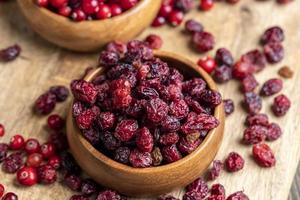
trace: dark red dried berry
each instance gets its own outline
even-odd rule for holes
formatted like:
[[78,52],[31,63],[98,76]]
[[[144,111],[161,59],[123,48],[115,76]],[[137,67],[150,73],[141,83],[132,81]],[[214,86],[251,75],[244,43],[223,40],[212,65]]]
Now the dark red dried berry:
[[50,90],[50,93],[54,94],[56,97],[57,102],[62,102],[66,100],[69,95],[69,91],[67,87],[58,85],[59,86],[54,86],[50,87],[49,92]]
[[88,196],[93,194],[97,192],[97,183],[95,182],[91,179],[87,178],[87,179],[82,180],[81,189],[80,188],[81,193],[85,194],[83,195],[88,195]]
[[264,33],[261,38],[262,45],[263,44],[265,44],[275,42],[283,42],[285,37],[284,34],[284,32],[281,27],[277,26],[273,26],[273,27],[268,28]]
[[241,84],[242,82],[242,88],[243,92],[253,92],[258,85],[258,83],[254,76],[251,74],[247,75],[244,79],[243,77]]
[[154,98],[156,99],[151,99],[147,104],[146,106],[147,118],[151,121],[155,123],[159,123],[160,122],[164,119],[165,119],[168,113],[169,108],[167,104],[162,100],[158,98]]
[[109,132],[105,132],[100,135],[100,139],[104,147],[108,150],[116,150],[119,146],[120,148],[121,142],[121,141],[112,134]]
[[246,125],[251,126],[256,125],[267,126],[269,123],[268,116],[265,114],[251,114],[253,115],[248,115],[246,119]]
[[[222,161],[218,160],[214,160],[213,163],[213,165],[211,169],[209,170],[208,175],[209,180],[214,180],[219,177],[220,174],[222,169],[223,169],[223,165]],[[212,192],[211,192],[212,194],[214,193]]]
[[[202,107],[198,101],[192,99],[191,97],[187,96],[186,95],[185,100],[186,104],[189,106],[190,110],[191,110],[198,114],[202,113],[206,113],[206,109],[205,111],[204,107]],[[172,107],[172,103],[170,106],[170,113],[171,111],[172,109],[173,111]]]
[[222,65],[218,67],[214,70],[213,75],[214,80],[219,83],[223,83],[227,82],[232,79],[232,68],[227,66],[228,65]]
[[118,161],[119,162],[124,164],[128,164],[129,163],[129,159],[130,153],[131,152],[129,148],[127,147],[120,147],[117,149],[116,150],[114,154],[114,160]]
[[268,62],[272,64],[280,62],[284,57],[284,49],[281,43],[271,43],[264,45],[264,53],[266,57]]
[[162,47],[163,43],[163,42],[162,38],[158,35],[154,34],[151,34],[147,36],[145,40],[145,41],[150,48],[153,49],[160,49]]
[[174,132],[179,130],[180,128],[180,121],[176,118],[172,116],[167,116],[161,123],[161,124],[163,131],[168,132]]
[[35,111],[39,114],[46,115],[53,111],[54,107],[55,109],[56,101],[56,96],[54,94],[47,92],[38,97],[38,98],[35,102],[34,107]]
[[106,190],[101,192],[100,192],[97,197],[96,200],[120,200],[122,199],[120,195],[116,192],[111,190]]
[[242,79],[246,77],[247,75],[252,74],[256,71],[255,66],[250,63],[242,61],[238,61],[237,64],[236,62],[233,68],[233,76],[238,79]]
[[218,91],[212,90],[206,90],[202,91],[199,98],[200,98],[200,100],[206,103],[212,107],[216,107],[218,105],[222,102],[222,98],[220,93]]
[[114,133],[115,137],[124,142],[128,141],[135,135],[138,128],[138,124],[136,120],[124,120],[118,123]]
[[239,192],[234,193],[227,197],[226,200],[249,200],[248,196],[246,194],[245,195],[243,191],[239,191]]
[[0,61],[5,62],[13,61],[14,60],[18,57],[21,51],[21,49],[19,45],[15,45],[8,47],[4,49],[0,50]]
[[242,156],[235,152],[230,152],[228,156],[225,161],[226,169],[230,172],[236,172],[242,169],[243,169],[245,161],[244,160],[242,157]]
[[7,144],[5,143],[0,143],[0,163],[4,161],[7,156],[8,148],[9,148]]
[[253,92],[248,92],[244,94],[244,101],[247,111],[252,114],[258,113],[261,110],[262,106],[262,101],[260,97],[255,93]]
[[288,97],[282,94],[275,97],[272,107],[272,110],[275,115],[279,117],[285,115],[289,109],[291,105],[291,103]]
[[125,54],[127,51],[127,47],[125,43],[118,41],[115,41],[108,43],[106,47],[107,52],[108,51],[115,52],[120,55]]
[[109,67],[113,66],[117,64],[119,60],[119,56],[117,52],[111,51],[104,51],[100,54],[99,59],[99,64],[104,67]]
[[197,97],[200,94],[205,90],[207,85],[205,81],[203,79],[199,78],[193,78],[193,79],[186,81],[183,83],[182,88],[183,92],[185,92],[189,94],[193,97]]
[[83,130],[85,130],[91,128],[93,122],[95,121],[96,117],[95,113],[90,109],[88,109],[79,114],[76,118],[76,122],[79,128]]
[[158,200],[178,200],[180,199],[173,197],[175,196],[169,195],[163,195],[159,197],[158,196]]
[[66,175],[68,176],[64,177],[64,181],[67,187],[68,187],[72,190],[74,191],[78,191],[81,187],[81,178],[75,175]]
[[186,192],[183,196],[183,200],[195,200],[202,199],[201,196],[201,194],[195,191],[188,191],[190,192]]
[[144,127],[137,132],[136,137],[136,144],[138,148],[141,152],[151,152],[153,148],[154,144],[153,139],[153,137],[150,132],[148,128]]
[[174,133],[170,133],[164,134],[160,137],[160,141],[159,139],[160,144],[167,146],[175,144],[179,141],[179,136],[175,131]]
[[218,126],[219,125],[219,121],[213,116],[206,114],[202,113],[200,114],[195,116],[195,118],[187,119],[186,123],[184,123],[181,127],[182,132],[186,134],[194,133],[195,132],[201,130],[210,130]]
[[97,120],[98,124],[101,128],[103,130],[108,130],[112,128],[113,128],[114,125],[116,120],[115,115],[111,112],[101,112],[99,116],[98,114]]
[[135,149],[131,151],[129,158],[129,160],[132,166],[137,168],[141,168],[150,167],[152,163],[152,158],[150,153],[148,152],[141,152],[137,149]]
[[56,114],[52,114],[54,115],[50,115],[47,120],[48,124],[48,127],[51,129],[56,130],[60,130],[64,127],[65,123],[65,120],[60,116]]
[[76,101],[72,106],[72,111],[73,117],[77,117],[78,116],[85,110],[86,110],[86,108],[84,104],[79,101]]
[[242,54],[241,60],[242,62],[249,63],[254,70],[254,72],[258,72],[265,68],[265,64],[266,66],[266,61],[265,57],[259,50],[255,49],[255,50],[250,51],[243,55]]
[[216,51],[215,60],[219,66],[223,65],[232,66],[234,64],[234,60],[232,55],[230,51],[228,49],[224,48],[221,48]]
[[185,13],[189,12],[193,7],[194,9],[195,4],[193,0],[178,0],[174,2],[174,7],[179,10]]
[[281,91],[283,87],[283,83],[281,79],[275,78],[271,79],[270,79],[264,83],[260,91],[260,94],[264,96],[270,96],[277,93]]
[[93,84],[85,81],[83,80],[73,80],[71,84],[71,89],[74,96],[77,100],[90,104],[94,104],[96,100],[97,96],[97,90]]
[[177,145],[170,145],[172,146],[167,146],[163,147],[161,152],[164,160],[167,163],[171,163],[181,159],[182,157],[181,153],[178,150],[176,146]]
[[282,134],[282,131],[279,125],[275,123],[272,123],[267,126],[266,140],[271,141],[277,140]]
[[152,158],[153,162],[152,165],[154,166],[158,166],[162,163],[163,159],[163,157],[159,148],[157,147],[155,147],[153,151],[151,153]]
[[62,164],[62,169],[68,173],[69,174],[73,174],[77,175],[80,174],[81,170],[80,168],[73,157],[72,154],[71,154],[67,152],[63,152],[61,155],[61,162],[62,160],[61,166]]
[[89,200],[89,198],[87,196],[83,195],[72,195],[70,198],[70,200]]
[[201,32],[205,29],[204,28],[202,24],[196,21],[197,20],[190,19],[191,20],[187,20],[185,23],[185,30],[190,33]]
[[247,144],[256,144],[261,142],[265,140],[267,132],[267,128],[264,126],[258,125],[254,125],[252,126],[251,126],[246,129],[245,129],[243,137],[243,142],[245,142]]
[[63,132],[53,132],[49,135],[48,142],[53,144],[56,150],[60,151],[65,150],[68,148],[68,144],[66,136]]
[[188,138],[182,137],[179,142],[178,144],[178,148],[181,153],[185,155],[192,153],[201,143],[203,141],[199,140],[201,139],[191,140],[186,139]]
[[211,33],[202,31],[204,32],[198,32],[194,33],[192,40],[192,41],[196,48],[199,52],[206,52],[213,49],[214,45],[215,45],[215,41],[214,37]]
[[224,106],[224,110],[227,117],[228,116],[234,112],[234,102],[230,99],[224,99],[223,102]]
[[40,182],[44,184],[51,184],[55,182],[57,177],[56,170],[50,165],[43,165],[39,167],[38,166],[37,171],[39,182]]
[[257,164],[263,167],[271,167],[275,165],[276,163],[276,159],[271,149],[268,145],[264,143],[262,143],[254,145],[252,151],[253,157]]
[[211,195],[220,195],[224,197],[225,200],[225,189],[223,185],[219,184],[215,184],[211,186],[211,190],[210,191]]
[[21,166],[22,168],[23,163],[23,159],[22,154],[21,152],[11,153],[8,157],[6,157],[2,165],[2,168],[4,172],[9,173],[13,173],[17,172],[17,171]]
[[207,196],[209,189],[207,184],[202,178],[198,178],[187,186],[186,189],[187,192],[194,191],[200,194],[202,199],[203,199]]

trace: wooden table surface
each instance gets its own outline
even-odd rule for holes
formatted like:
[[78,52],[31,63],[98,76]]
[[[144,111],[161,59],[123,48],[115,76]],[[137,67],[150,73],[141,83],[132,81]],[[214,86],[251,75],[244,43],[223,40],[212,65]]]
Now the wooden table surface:
[[[282,138],[269,144],[276,154],[277,160],[276,167],[269,169],[263,169],[257,166],[251,158],[251,147],[239,144],[244,128],[243,122],[246,115],[240,105],[242,96],[238,90],[238,85],[236,81],[219,86],[224,98],[232,98],[236,105],[236,112],[226,120],[225,137],[217,158],[222,159],[231,151],[238,151],[246,160],[245,168],[241,171],[233,174],[223,172],[218,181],[226,186],[227,194],[243,189],[249,196],[251,200],[280,200],[287,199],[300,156],[300,118],[299,114],[300,98],[300,87],[296,84],[300,82],[300,75],[298,66],[300,61],[300,0],[295,0],[292,4],[285,6],[278,6],[274,1],[256,2],[252,0],[242,0],[238,5],[232,6],[220,3],[210,12],[204,13],[195,10],[187,15],[186,19],[193,17],[202,22],[207,30],[214,34],[217,42],[216,47],[226,47],[230,49],[236,58],[251,49],[258,48],[258,39],[265,29],[272,25],[280,25],[285,29],[286,39],[284,43],[286,54],[284,61],[278,65],[270,66],[256,76],[260,83],[270,78],[277,77],[277,70],[284,65],[290,66],[295,72],[293,79],[285,80],[283,92],[292,99],[292,108],[284,118],[274,118],[270,111],[270,105],[273,99],[272,97],[264,99],[262,112],[269,113],[271,120],[280,124],[284,132]],[[87,66],[93,66],[97,59],[97,54],[78,54],[61,49],[43,40],[28,27],[18,9],[15,1],[0,4],[0,47],[8,46],[14,43],[20,44],[23,50],[22,56],[13,62],[5,64],[0,62],[0,121],[6,126],[7,134],[0,140],[7,142],[12,135],[20,133],[28,137],[36,137],[42,140],[46,139],[48,133],[44,128],[46,118],[33,115],[31,109],[32,103],[36,98],[40,94],[50,86],[60,84],[68,85],[71,80],[79,76]],[[53,199],[68,199],[72,193],[66,187],[62,187],[60,183],[45,187],[37,186],[30,188],[23,188],[13,184],[14,175],[8,175],[0,172],[0,182],[6,186],[8,191],[15,191],[21,199],[42,200]],[[190,37],[182,33],[182,28],[172,29],[166,26],[162,28],[146,30],[139,38],[143,38],[150,33],[159,33],[165,41],[163,49],[183,54],[196,61],[201,55],[189,48]],[[55,112],[65,115],[69,103],[64,103],[57,106]],[[183,190],[178,189],[173,193],[178,196],[183,195]],[[214,55],[215,50],[207,54]]]

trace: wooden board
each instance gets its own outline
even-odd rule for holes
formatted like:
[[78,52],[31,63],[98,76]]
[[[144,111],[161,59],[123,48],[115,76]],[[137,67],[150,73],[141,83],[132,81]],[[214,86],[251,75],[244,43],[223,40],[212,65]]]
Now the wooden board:
[[[238,83],[234,81],[219,87],[225,98],[233,98],[236,104],[236,112],[227,119],[224,140],[220,151],[216,158],[221,159],[231,151],[237,151],[246,158],[246,166],[243,170],[234,174],[223,173],[218,181],[226,186],[227,194],[243,189],[249,196],[251,200],[278,200],[287,199],[299,159],[300,153],[300,136],[299,132],[300,124],[299,110],[300,102],[300,88],[298,84],[300,80],[300,72],[298,68],[300,51],[300,1],[296,1],[288,6],[278,6],[274,1],[256,2],[252,0],[244,0],[236,6],[227,5],[220,3],[210,12],[204,13],[195,10],[187,15],[186,19],[194,17],[203,23],[206,29],[215,35],[217,42],[216,47],[226,47],[230,49],[236,58],[247,51],[258,47],[258,40],[263,31],[271,25],[280,25],[285,29],[286,37],[284,44],[286,51],[286,56],[283,62],[277,65],[269,66],[262,72],[258,74],[257,78],[261,83],[269,78],[277,77],[277,70],[283,65],[289,65],[295,72],[294,79],[284,81],[284,93],[290,97],[293,103],[292,108],[286,116],[279,119],[270,114],[271,120],[279,123],[285,132],[280,140],[269,144],[276,153],[277,165],[271,169],[263,169],[258,167],[251,158],[251,147],[239,144],[244,127],[243,123],[246,113],[241,109],[240,102],[242,96],[238,91]],[[30,30],[19,11],[15,2],[0,4],[0,47],[4,47],[16,42],[23,47],[22,56],[15,61],[7,64],[0,63],[0,122],[6,125],[7,133],[0,141],[8,141],[10,136],[17,133],[30,137],[37,137],[42,140],[47,138],[47,132],[44,128],[46,117],[40,118],[32,114],[31,106],[36,97],[52,85],[63,84],[68,85],[71,80],[79,76],[86,67],[94,65],[97,59],[97,54],[79,54],[63,50],[45,41]],[[12,184],[15,177],[0,172],[0,182],[4,184],[9,191],[15,191],[21,199],[42,200],[53,199],[68,199],[73,193],[58,183],[51,186],[37,186],[30,188],[22,188]],[[195,61],[201,56],[189,48],[190,37],[182,33],[182,28],[172,29],[166,26],[158,29],[148,29],[139,38],[143,38],[150,33],[159,33],[165,40],[163,49],[183,54]],[[262,112],[270,113],[271,98],[264,99]],[[57,105],[55,112],[65,115],[68,103]],[[174,191],[175,196],[182,196],[183,190]],[[208,55],[215,55],[212,50]]]

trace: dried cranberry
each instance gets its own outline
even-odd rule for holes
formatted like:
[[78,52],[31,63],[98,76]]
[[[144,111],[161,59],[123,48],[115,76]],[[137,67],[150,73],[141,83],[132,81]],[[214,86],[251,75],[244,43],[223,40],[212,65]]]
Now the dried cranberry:
[[83,194],[86,195],[91,195],[97,192],[97,184],[91,179],[84,179],[83,181],[82,179],[81,189],[80,189]]
[[51,129],[55,130],[59,130],[63,128],[65,124],[65,120],[60,116],[56,114],[52,114],[54,115],[50,115],[47,120],[48,124],[48,127]]
[[8,47],[4,49],[0,50],[0,61],[5,62],[13,61],[14,60],[18,57],[21,51],[21,49],[19,45],[15,45]]
[[100,192],[97,197],[96,200],[121,200],[121,196],[116,192],[111,190],[107,190]]
[[114,135],[109,132],[105,132],[100,135],[100,140],[101,140],[104,147],[108,150],[116,150],[119,146],[120,148],[121,142],[121,141],[115,137],[114,136]]
[[277,93],[281,91],[283,87],[283,83],[281,79],[273,78],[274,79],[270,79],[264,83],[261,89],[260,94],[266,96],[270,96]]
[[61,102],[66,100],[69,95],[69,91],[68,88],[67,88],[64,86],[57,85],[59,86],[54,86],[50,87],[49,92],[50,90],[50,93],[54,94],[56,97],[57,102]]
[[9,148],[12,150],[18,150],[23,149],[24,145],[25,145],[25,141],[23,137],[23,136],[16,134],[18,135],[13,135],[15,136],[11,137],[9,145]]
[[232,55],[230,51],[228,49],[224,48],[221,48],[216,51],[215,59],[216,63],[220,66],[223,65],[232,66],[234,64],[234,60]]
[[241,61],[247,63],[249,63],[250,64],[253,69],[254,67],[255,72],[259,72],[260,71],[264,68],[266,64],[266,60],[265,57],[259,50],[255,49],[255,50],[250,51],[243,55],[242,54]]
[[169,23],[173,26],[177,26],[181,24],[183,20],[184,16],[183,12],[178,10],[172,10],[169,15],[168,18],[167,17]]
[[251,114],[253,115],[248,115],[246,119],[246,124],[249,126],[257,125],[266,126],[269,124],[268,116],[265,114]]
[[268,141],[272,141],[276,140],[282,135],[282,131],[279,125],[275,123],[272,123],[268,125],[267,128],[266,138]]
[[254,145],[252,151],[254,160],[258,163],[256,164],[258,164],[263,167],[271,167],[275,165],[276,163],[276,159],[271,149],[268,145],[264,143],[262,143]]
[[163,160],[163,157],[159,148],[157,147],[156,146],[152,152],[151,151],[151,156],[153,161],[152,165],[155,166],[157,166],[161,164]]
[[71,84],[71,89],[74,96],[77,100],[90,104],[94,104],[96,100],[97,96],[97,90],[93,84],[85,81],[83,80],[73,80]]
[[158,196],[158,200],[178,200],[180,199],[173,197],[175,196],[169,195],[163,195],[159,197]]
[[95,113],[90,109],[86,110],[79,114],[76,118],[76,122],[79,128],[83,130],[85,130],[91,128],[93,122],[95,121],[96,117]]
[[219,83],[223,83],[227,82],[232,79],[232,68],[227,66],[228,65],[222,65],[218,67],[214,70],[213,75],[214,80]]
[[200,194],[201,198],[203,199],[207,196],[209,189],[207,184],[202,178],[198,178],[187,186],[186,189],[187,192],[194,191]]
[[195,5],[193,0],[178,0],[174,2],[174,7],[180,10],[185,13],[189,11],[193,8],[194,8],[194,4]]
[[242,83],[242,88],[243,92],[253,92],[258,85],[258,83],[254,76],[251,74],[248,75],[244,78],[243,79],[241,83]]
[[155,34],[151,34],[147,36],[145,40],[145,41],[150,48],[155,49],[160,49],[162,47],[163,43],[163,41],[161,37]]
[[233,113],[234,111],[234,102],[230,99],[224,99],[223,102],[224,106],[224,110],[226,115],[227,116]]
[[265,140],[267,132],[267,128],[264,126],[258,125],[255,125],[251,126],[246,129],[245,129],[243,137],[243,141],[247,144],[256,144],[261,142]]
[[115,131],[114,134],[119,140],[124,141],[129,141],[135,134],[138,128],[138,126],[137,121],[133,120],[124,120],[119,123],[118,123]]
[[27,158],[26,163],[27,166],[35,167],[39,167],[43,160],[43,158],[41,154],[37,153],[32,153],[34,154],[30,154]]
[[5,194],[2,198],[2,200],[18,200],[18,197],[15,193],[9,192]]
[[80,115],[84,110],[86,110],[85,106],[84,105],[84,104],[79,101],[78,101],[74,102],[74,103],[72,107],[72,113],[74,117],[76,117]]
[[43,165],[37,168],[38,179],[41,183],[46,184],[51,184],[55,182],[57,177],[57,175],[55,169],[50,165]]
[[70,174],[74,174],[78,175],[81,171],[81,169],[80,168],[71,154],[67,152],[63,152],[61,155],[61,159],[62,161],[61,166],[62,164],[62,169],[66,171],[66,172]]
[[152,162],[152,158],[150,153],[148,152],[141,152],[137,149],[135,149],[131,151],[129,158],[129,160],[132,166],[138,168],[143,168],[151,166]]
[[70,198],[70,200],[89,200],[89,197],[88,197],[84,195],[72,195]]
[[255,67],[251,63],[242,61],[238,61],[237,64],[236,62],[233,68],[233,76],[238,79],[242,79],[246,77],[247,75],[252,74],[256,71]]
[[118,41],[114,41],[107,44],[109,45],[106,46],[106,50],[109,51],[114,52],[120,55],[123,54],[125,54],[127,51],[127,47],[125,43]]
[[163,147],[161,152],[164,160],[167,163],[171,163],[181,159],[182,157],[181,153],[178,150],[176,146],[177,145],[173,145],[169,146]]
[[97,118],[98,125],[100,126],[102,130],[108,130],[112,128],[113,128],[113,127],[115,123],[116,119],[114,114],[110,112],[101,112],[99,116]]
[[202,141],[199,139],[193,140],[195,141],[191,140],[186,139],[188,138],[182,137],[179,142],[178,144],[178,148],[180,152],[186,155],[191,153],[200,145]]
[[264,53],[266,57],[268,62],[272,64],[280,62],[284,57],[284,49],[281,43],[271,43],[264,45]]
[[294,73],[292,69],[291,68],[287,66],[284,66],[279,69],[278,73],[281,77],[286,78],[288,79],[293,77]]
[[53,132],[49,135],[48,142],[52,143],[57,151],[67,150],[66,149],[68,148],[68,144],[66,135],[64,133],[55,131],[56,132]]
[[202,113],[191,119],[187,119],[186,123],[184,123],[181,127],[182,132],[186,134],[188,134],[192,133],[196,131],[203,130],[210,130],[218,126],[219,125],[219,121],[213,116],[206,114]]
[[238,191],[240,192],[236,192],[227,197],[227,199],[225,200],[249,200],[248,196],[242,191]]
[[35,102],[34,108],[37,113],[39,114],[46,115],[53,111],[54,107],[55,109],[56,101],[56,96],[53,94],[49,92],[46,92],[38,97],[38,98]]
[[182,88],[183,92],[185,92],[189,94],[194,97],[196,97],[204,91],[207,85],[205,81],[203,79],[199,78],[194,78],[192,79],[187,81],[183,83]]
[[[190,110],[191,110],[197,113],[198,114],[202,113],[206,113],[206,109],[205,111],[204,107],[202,107],[198,101],[192,99],[191,97],[187,96],[186,95],[185,100],[186,104],[189,106]],[[171,113],[173,109],[172,107],[172,103],[171,102],[170,109],[170,113]],[[188,108],[186,112],[190,111],[188,110]]]
[[9,146],[5,143],[0,143],[0,163],[5,160],[6,156],[7,158],[7,153]]
[[291,105],[291,103],[287,96],[286,96],[282,94],[275,97],[272,107],[272,110],[275,115],[279,117],[280,116],[284,116],[287,112],[289,109]]
[[128,164],[129,162],[129,156],[131,151],[130,150],[128,147],[120,147],[117,149],[116,150],[114,154],[114,160],[118,161],[119,162],[124,164]]
[[215,180],[218,176],[219,177],[220,174],[222,169],[223,169],[223,165],[222,161],[218,160],[214,160],[213,163],[213,165],[208,174],[208,178],[211,180]]
[[202,199],[201,196],[201,194],[195,191],[188,191],[190,192],[186,192],[183,196],[183,200],[195,200]]
[[153,142],[153,137],[150,132],[148,128],[144,127],[137,132],[136,139],[136,144],[138,148],[141,152],[151,152],[153,148],[154,143]]
[[179,135],[175,132],[173,133],[169,133],[165,134],[160,137],[160,142],[159,140],[160,144],[161,144],[166,146],[176,144],[179,140]]
[[204,28],[202,24],[196,21],[197,20],[190,19],[191,20],[187,20],[185,23],[185,30],[190,33],[201,32],[205,29]]
[[261,99],[256,93],[252,92],[248,92],[244,94],[244,102],[247,109],[249,113],[253,114],[257,113],[261,110],[262,106],[262,101]]
[[283,42],[285,37],[284,34],[284,32],[281,27],[277,26],[272,26],[274,27],[271,27],[266,30],[261,38],[262,45],[263,44],[265,44],[275,42]]
[[31,186],[36,184],[38,180],[37,179],[37,175],[36,168],[32,167],[27,167],[25,166],[18,170],[17,175],[17,180],[19,184],[26,186]]
[[75,175],[67,175],[64,179],[64,181],[67,187],[68,187],[72,190],[74,191],[78,191],[81,187],[81,178]]
[[162,121],[167,115],[169,109],[167,104],[162,100],[158,98],[154,98],[156,99],[152,99],[147,103],[146,108],[147,114],[147,118],[151,121],[155,123],[158,123]]
[[221,95],[218,91],[212,90],[204,90],[200,95],[200,100],[201,100],[209,105],[213,107],[215,107],[221,103],[222,102],[222,98]]
[[51,156],[48,160],[48,164],[52,166],[53,168],[57,170],[58,169],[61,167],[61,158],[59,156],[55,155]]
[[214,37],[211,33],[202,31],[204,32],[198,32],[194,33],[192,40],[196,48],[199,52],[206,52],[213,49],[214,45],[215,45],[215,41]]
[[215,70],[216,64],[214,59],[208,56],[207,56],[205,57],[204,57],[198,60],[197,64],[208,73],[210,74],[211,73]]
[[229,172],[236,172],[242,169],[243,169],[245,161],[244,160],[242,157],[242,156],[235,152],[230,152],[225,162],[226,168]]
[[211,195],[220,195],[224,197],[225,200],[225,189],[223,185],[219,184],[215,184],[211,186],[211,190],[210,191]]
[[40,144],[38,140],[36,139],[31,138],[29,139],[25,142],[24,150],[29,154],[36,153],[38,153],[40,150]]
[[23,164],[23,159],[22,154],[21,152],[11,153],[8,157],[6,157],[2,165],[2,168],[4,172],[9,173],[13,173],[17,172],[17,171]]

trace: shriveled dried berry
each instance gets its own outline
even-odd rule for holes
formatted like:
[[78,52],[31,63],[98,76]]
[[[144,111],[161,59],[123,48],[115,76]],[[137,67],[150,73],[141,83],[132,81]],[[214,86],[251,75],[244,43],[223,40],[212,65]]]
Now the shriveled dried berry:
[[179,142],[178,144],[178,148],[181,153],[185,155],[192,153],[201,143],[202,142],[201,139],[197,139],[193,141],[189,140],[187,140],[187,138],[182,137]]
[[223,101],[225,113],[226,115],[227,116],[233,113],[234,111],[234,102],[230,99],[224,99]]
[[242,88],[243,92],[253,92],[258,85],[259,85],[257,81],[253,75],[251,74],[248,75],[244,78],[243,79],[241,83],[242,83]]
[[170,163],[174,162],[181,159],[182,157],[181,153],[178,150],[176,146],[177,145],[173,145],[169,146],[163,147],[161,152],[164,160],[165,162]]
[[209,170],[208,175],[209,180],[214,180],[219,177],[220,174],[222,169],[223,169],[223,165],[222,161],[218,160],[214,160],[213,163],[213,165],[211,169]]
[[187,192],[194,191],[200,194],[201,198],[203,199],[207,196],[209,189],[207,184],[202,178],[198,178],[187,186],[186,189]]
[[7,156],[8,148],[9,148],[7,144],[5,143],[0,143],[0,163],[4,161]]
[[91,179],[87,178],[87,179],[82,180],[81,188],[80,191],[85,195],[91,195],[97,192],[97,183],[95,182]]
[[95,113],[90,109],[88,109],[79,114],[76,118],[76,122],[79,128],[83,130],[85,130],[91,128],[93,122],[95,121],[96,117]]
[[289,109],[291,105],[291,103],[288,97],[282,94],[275,97],[274,101],[272,105],[272,110],[275,115],[279,117],[285,115]]
[[108,130],[112,128],[113,128],[113,127],[115,123],[116,119],[114,114],[110,112],[101,112],[99,116],[97,118],[98,125],[100,126],[102,130]]
[[167,146],[170,145],[176,144],[179,140],[179,135],[175,132],[173,133],[169,133],[165,134],[160,137],[160,144]]
[[274,155],[274,154],[271,149],[268,145],[264,143],[262,143],[254,145],[252,151],[253,157],[257,164],[263,167],[271,167],[275,165],[276,163],[276,159]]
[[225,189],[223,185],[219,184],[215,184],[211,186],[211,190],[210,191],[211,195],[220,195],[224,197],[225,200]]
[[101,192],[100,192],[97,197],[96,200],[120,200],[122,199],[120,195],[116,192],[111,190],[106,190]]
[[207,85],[205,81],[203,79],[199,78],[194,78],[192,79],[187,81],[183,83],[182,88],[183,92],[185,92],[189,94],[193,97],[199,96],[205,89]]
[[[190,110],[191,110],[198,114],[203,113],[207,113],[204,107],[201,106],[199,102],[195,100],[188,96],[186,96],[185,99],[186,104],[189,106]],[[171,102],[170,109],[170,113],[171,113],[173,109],[172,107],[172,103]]]
[[94,104],[96,100],[97,96],[97,90],[93,84],[85,81],[83,80],[73,80],[71,84],[71,89],[74,96],[77,100],[84,102],[88,104]]
[[213,49],[214,45],[215,45],[215,41],[214,37],[211,33],[202,31],[204,32],[198,32],[194,33],[192,40],[192,41],[196,48],[199,52],[206,52]]
[[272,64],[280,62],[284,57],[284,49],[281,43],[271,43],[264,45],[264,53],[266,57],[268,62]]
[[111,51],[104,51],[100,54],[99,59],[99,63],[101,66],[108,67],[112,66],[118,63],[119,59],[119,55],[115,52]]
[[106,47],[107,52],[108,51],[115,52],[120,55],[125,54],[127,51],[127,45],[125,43],[118,41],[115,41],[108,43]]
[[55,182],[57,178],[57,174],[55,169],[50,165],[43,165],[37,168],[38,179],[41,183],[46,184],[51,184]]
[[136,144],[138,148],[141,152],[151,152],[153,148],[154,144],[153,139],[153,137],[150,132],[148,128],[144,127],[137,132],[136,137]]
[[153,161],[150,153],[148,152],[141,152],[137,149],[135,149],[131,151],[129,158],[129,160],[132,166],[138,168],[143,168],[151,166],[151,165]]
[[138,128],[138,124],[136,120],[124,120],[118,123],[114,133],[115,137],[124,142],[128,141],[135,135]]
[[187,122],[182,125],[181,129],[183,133],[188,134],[192,133],[196,131],[203,130],[210,130],[218,126],[219,125],[219,121],[213,116],[206,114],[202,113],[198,115],[197,114],[195,118],[187,119]]
[[266,59],[264,55],[259,50],[255,49],[255,50],[250,51],[243,55],[242,54],[241,61],[247,63],[249,63],[250,64],[253,69],[254,67],[254,72],[258,72],[265,68],[266,63]]
[[54,86],[50,87],[49,92],[50,90],[50,93],[54,94],[56,97],[57,102],[62,102],[66,100],[69,95],[69,91],[67,87],[59,85],[58,86]]
[[283,66],[285,67],[281,67],[278,72],[278,73],[281,77],[285,78],[289,79],[287,78],[292,78],[294,73],[291,68],[287,67],[289,66]]
[[145,41],[150,48],[155,49],[160,49],[162,47],[163,43],[163,41],[161,37],[155,34],[151,34],[147,36],[145,40]]
[[89,198],[87,196],[83,195],[72,195],[70,198],[70,200],[89,200]]
[[186,192],[183,196],[183,200],[195,200],[202,199],[201,196],[201,194],[195,191],[188,191],[190,192]]
[[219,66],[224,65],[228,66],[232,66],[234,64],[234,60],[233,57],[231,53],[228,49],[224,48],[221,48],[216,51],[215,60]]
[[232,67],[228,67],[227,65],[222,65],[218,67],[214,70],[213,75],[214,80],[219,83],[223,83],[227,82],[232,79]]
[[119,162],[124,164],[128,164],[129,162],[129,156],[131,151],[130,150],[128,147],[120,147],[118,148],[117,148],[114,154],[114,160],[118,161]]
[[153,151],[151,153],[152,158],[153,162],[152,164],[153,166],[157,166],[161,164],[163,160],[163,157],[159,148],[157,147],[155,147]]
[[13,173],[17,172],[17,171],[21,166],[22,168],[23,163],[23,159],[22,154],[21,152],[11,153],[8,157],[6,157],[2,165],[2,168],[4,172],[9,173]]
[[246,121],[246,125],[251,126],[256,125],[267,126],[269,123],[268,116],[265,114],[252,114],[251,116],[251,114],[247,116]]
[[226,159],[225,162],[226,169],[230,172],[236,172],[242,169],[243,169],[245,161],[244,160],[242,157],[242,156],[235,152],[231,152]]
[[275,123],[272,123],[267,126],[266,140],[271,141],[277,140],[282,134],[282,131],[279,125]]
[[146,106],[147,116],[147,118],[151,121],[155,123],[158,123],[162,121],[167,115],[169,109],[167,104],[162,100],[158,98],[154,98],[156,99],[151,99]]
[[76,174],[76,175],[80,174],[81,170],[80,168],[73,157],[69,152],[63,152],[61,155],[61,159],[62,161],[61,166],[62,164],[62,169],[68,173],[69,174]]
[[109,132],[105,132],[100,135],[100,139],[104,147],[108,150],[115,150],[119,147],[121,146],[121,141],[112,134]]
[[0,50],[0,61],[5,62],[7,62],[15,60],[19,55],[21,51],[21,47],[20,46],[16,44],[16,45],[11,46],[4,49]]
[[274,79],[270,79],[264,83],[260,91],[260,94],[266,96],[270,96],[277,93],[281,91],[283,87],[283,83],[282,80],[277,78],[272,78]]
[[265,140],[267,132],[267,128],[264,126],[258,125],[254,125],[252,126],[251,126],[246,129],[245,129],[243,137],[243,142],[245,142],[247,144],[256,144],[261,142]]
[[285,37],[284,34],[284,32],[282,28],[278,26],[275,26],[268,28],[264,33],[261,38],[262,45],[263,44],[265,44],[275,42],[283,42]]
[[69,188],[74,191],[78,191],[81,187],[81,178],[75,175],[66,175],[68,176],[64,177],[64,182],[68,188],[69,186]]
[[163,131],[168,132],[174,132],[179,130],[180,128],[180,121],[175,117],[171,116],[167,116],[161,123],[161,124]]
[[248,196],[242,191],[238,191],[240,192],[236,192],[227,197],[226,200],[249,200]]
[[222,98],[220,93],[218,91],[212,90],[203,90],[205,91],[201,92],[200,97],[199,97],[201,101],[202,101],[206,103],[212,107],[216,107],[218,105],[222,102]]
[[39,114],[46,115],[53,111],[54,107],[55,109],[56,101],[56,96],[54,94],[47,92],[38,97],[38,98],[35,102],[34,107],[35,111]]
[[201,32],[205,29],[204,28],[202,24],[196,21],[197,20],[190,19],[191,20],[187,20],[185,23],[185,30],[190,33]]
[[244,94],[244,101],[246,108],[249,113],[253,113],[253,114],[257,113],[261,110],[262,106],[262,101],[261,99],[256,93],[252,92],[248,92]]
[[180,199],[173,197],[175,196],[169,195],[163,195],[159,197],[158,196],[158,200],[178,200]]

